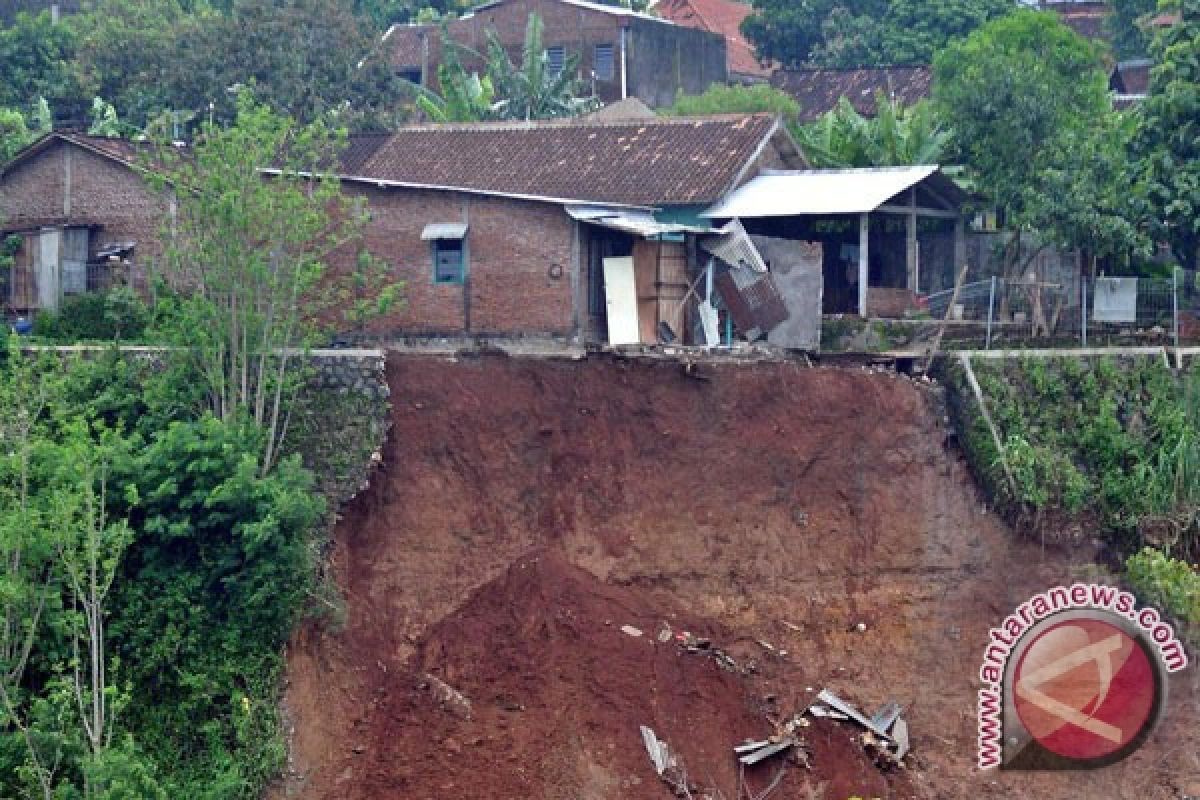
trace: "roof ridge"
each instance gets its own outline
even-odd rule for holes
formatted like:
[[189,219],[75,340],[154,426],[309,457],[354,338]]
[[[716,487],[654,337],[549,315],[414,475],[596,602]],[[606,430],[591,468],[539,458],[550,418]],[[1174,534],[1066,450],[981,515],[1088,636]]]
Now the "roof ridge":
[[393,130],[392,134],[411,132],[481,132],[504,131],[531,131],[590,128],[643,127],[650,125],[660,126],[731,122],[758,119],[774,118],[776,113],[758,112],[715,114],[692,116],[663,116],[616,119],[591,119],[584,117],[575,117],[562,119],[527,121],[491,121],[464,123],[428,123],[402,126]]
[[822,67],[818,66],[784,67],[779,70],[780,74],[797,73],[838,72],[844,73],[870,71],[888,71],[905,69],[920,70],[927,70],[932,69],[932,64],[898,64],[894,65],[866,65],[851,67]]

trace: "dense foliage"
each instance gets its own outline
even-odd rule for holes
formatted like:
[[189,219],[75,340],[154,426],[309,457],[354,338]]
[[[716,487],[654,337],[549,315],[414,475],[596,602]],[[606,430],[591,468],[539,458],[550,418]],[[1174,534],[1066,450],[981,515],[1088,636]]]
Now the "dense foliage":
[[543,42],[543,22],[538,14],[528,16],[520,63],[515,65],[493,31],[488,30],[483,75],[464,67],[464,55],[478,56],[457,43],[443,30],[441,39],[443,58],[437,73],[441,94],[416,86],[418,107],[434,122],[465,122],[485,120],[533,120],[573,116],[595,109],[599,104],[577,77],[578,55],[568,55],[560,71],[550,70]]
[[1200,561],[1200,366],[1181,376],[1173,374],[1158,358],[1096,361],[1029,359],[1021,362],[977,361],[973,365],[1002,444],[999,452],[956,368],[950,382],[958,389],[956,405],[965,448],[999,506],[1037,535],[1059,536],[1075,522],[1105,542],[1117,560],[1129,557],[1129,580],[1154,601],[1200,628],[1199,577],[1189,565]]
[[1144,29],[1149,17],[1153,16],[1157,8],[1157,0],[1110,0],[1111,14],[1107,21],[1107,27],[1112,39],[1112,49],[1116,58],[1125,60],[1139,58],[1146,56],[1149,41]]
[[794,130],[796,138],[810,165],[820,168],[834,168],[936,164],[941,163],[952,134],[941,125],[931,105],[923,102],[906,108],[881,92],[876,95],[876,115],[869,118],[860,115],[844,97],[840,100],[837,107],[814,122]]
[[928,64],[935,53],[952,40],[964,36],[988,21],[1011,11],[1018,6],[1013,0],[861,0],[754,0],[755,13],[744,21],[743,30],[756,46],[761,57],[792,66],[813,65],[839,67]]
[[1168,243],[1172,256],[1188,269],[1200,268],[1200,0],[1164,0],[1159,10],[1180,14],[1181,23],[1160,29],[1155,35],[1150,49],[1157,63],[1152,70],[1150,93],[1139,112],[1138,129],[1132,145],[1133,168],[1136,172],[1140,212],[1155,240]]
[[294,459],[285,459],[266,477],[258,469],[263,433],[246,418],[223,422],[203,412],[186,375],[110,353],[93,361],[62,362],[55,356],[33,361],[10,346],[1,371],[0,546],[7,570],[0,577],[0,603],[5,621],[0,646],[0,795],[66,798],[252,798],[276,772],[283,754],[275,705],[282,648],[310,586],[309,541],[323,509],[309,476]]
[[944,117],[954,120],[953,149],[959,160],[971,170],[977,188],[993,207],[1004,210],[1011,228],[1033,231],[1065,247],[1081,247],[1124,264],[1147,247],[1135,225],[1130,204],[1128,165],[1122,148],[1129,130],[1111,107],[1104,70],[1095,47],[1062,24],[1055,14],[1023,9],[995,21],[942,51],[935,60],[935,101]]

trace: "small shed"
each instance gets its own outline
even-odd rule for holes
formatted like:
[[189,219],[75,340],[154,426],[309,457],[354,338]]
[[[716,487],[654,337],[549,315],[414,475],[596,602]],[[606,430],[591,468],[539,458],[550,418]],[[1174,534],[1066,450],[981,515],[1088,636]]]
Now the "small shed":
[[823,313],[856,313],[862,316],[901,316],[907,311],[919,308],[918,295],[947,288],[953,283],[956,267],[965,261],[965,219],[961,211],[967,196],[935,165],[922,166],[800,171],[766,170],[702,213],[704,217],[720,220],[739,219],[750,234],[800,242],[818,242],[822,244]]

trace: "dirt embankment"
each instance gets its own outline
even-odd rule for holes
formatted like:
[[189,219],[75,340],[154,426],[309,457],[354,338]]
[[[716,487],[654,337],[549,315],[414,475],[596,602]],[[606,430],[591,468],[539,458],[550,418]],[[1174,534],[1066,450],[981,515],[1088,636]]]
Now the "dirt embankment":
[[[984,509],[956,452],[948,447],[933,391],[896,375],[772,365],[701,367],[701,378],[685,376],[679,365],[596,359],[575,363],[485,357],[456,361],[400,356],[388,362],[394,421],[381,470],[339,523],[333,564],[346,601],[346,624],[337,632],[305,627],[291,647],[287,708],[294,731],[291,775],[279,794],[315,800],[520,798],[661,800],[670,796],[643,751],[638,725],[649,725],[677,751],[695,785],[735,797],[737,778],[730,747],[772,732],[768,718],[801,708],[823,686],[869,709],[892,697],[905,705],[915,748],[910,769],[881,773],[842,724],[822,719],[806,731],[813,769],[789,768],[773,798],[847,797],[1168,798],[1197,780],[1195,669],[1174,684],[1171,715],[1146,746],[1125,762],[1096,773],[980,775],[974,771],[976,678],[987,629],[1034,592],[1079,574],[1068,556],[1021,541]],[[663,625],[712,639],[739,666],[736,672],[656,637]],[[762,789],[775,774],[771,764],[747,775],[753,789]]]

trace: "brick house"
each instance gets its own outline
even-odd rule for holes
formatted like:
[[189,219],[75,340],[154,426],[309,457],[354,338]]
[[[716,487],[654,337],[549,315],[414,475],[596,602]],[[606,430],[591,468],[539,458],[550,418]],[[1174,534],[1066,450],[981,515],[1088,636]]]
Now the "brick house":
[[[342,164],[344,190],[365,197],[370,209],[366,247],[392,264],[397,277],[405,282],[406,305],[373,323],[374,336],[548,336],[579,341],[609,341],[608,304],[604,270],[605,258],[630,258],[641,326],[633,335],[639,342],[659,342],[663,322],[681,339],[688,338],[680,302],[702,258],[690,233],[708,226],[699,219],[699,212],[764,169],[802,167],[799,152],[777,116],[763,114],[744,116],[425,126],[356,138]],[[346,253],[340,263],[347,269],[353,254]]]
[[[653,108],[670,105],[679,91],[697,95],[713,84],[727,82],[726,43],[724,36],[622,8],[579,0],[493,0],[448,23],[447,30],[453,40],[478,53],[486,52],[487,32],[493,30],[515,63],[519,63],[528,17],[536,12],[544,23],[543,41],[550,69],[560,68],[570,56],[578,57],[578,76],[605,104],[634,96]],[[436,87],[436,71],[442,55],[439,25],[395,25],[383,36],[392,67],[400,76],[420,85]],[[470,68],[479,68],[481,63],[468,58],[463,61]]]
[[741,31],[741,23],[754,11],[750,5],[736,0],[659,0],[653,6],[654,11],[665,19],[681,25],[717,33],[726,39],[728,79],[741,83],[752,83],[763,82],[769,78],[775,68],[760,63],[755,49]]
[[0,169],[0,239],[18,241],[14,266],[0,280],[0,301],[10,313],[24,314],[37,309],[56,309],[64,297],[122,282],[141,288],[159,256],[159,229],[171,207],[171,196],[155,192],[144,179],[135,144],[124,140],[56,132],[37,140]]

